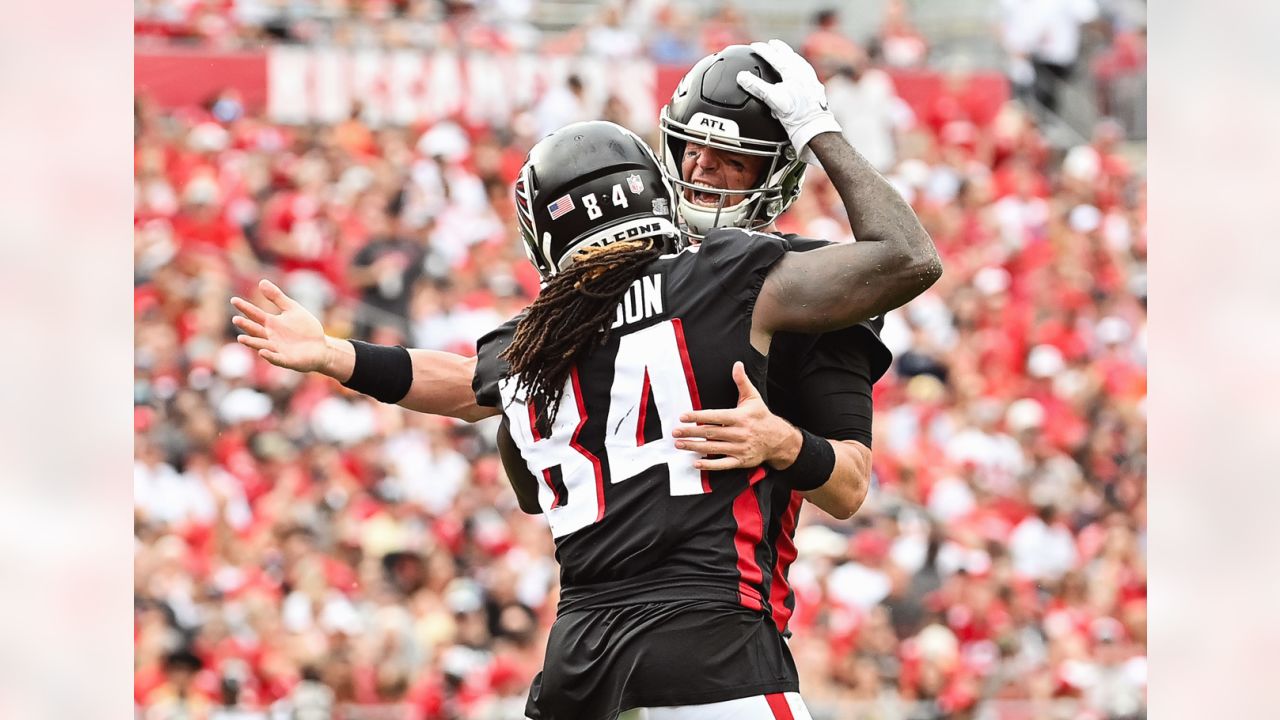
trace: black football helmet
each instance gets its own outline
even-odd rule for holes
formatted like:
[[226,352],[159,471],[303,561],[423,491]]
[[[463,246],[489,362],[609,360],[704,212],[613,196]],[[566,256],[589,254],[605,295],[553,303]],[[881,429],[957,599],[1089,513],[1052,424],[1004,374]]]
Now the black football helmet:
[[[682,79],[669,102],[660,112],[661,143],[659,150],[668,179],[675,186],[680,214],[691,236],[701,237],[714,227],[736,227],[752,230],[767,226],[792,204],[800,193],[805,170],[783,127],[772,115],[768,106],[742,89],[736,79],[740,70],[753,73],[770,83],[781,81],[779,73],[747,45],[732,45],[699,61]],[[681,166],[688,141],[732,152],[765,157],[769,160],[753,187],[740,190],[694,185],[684,179]],[[718,196],[715,205],[704,205],[686,198],[686,190]]]
[[616,124],[602,120],[572,123],[543,138],[529,152],[514,187],[519,226],[526,253],[545,281],[567,267],[579,250],[622,240],[656,237],[670,252],[678,249],[680,234],[675,221],[675,198],[653,152],[639,136]]

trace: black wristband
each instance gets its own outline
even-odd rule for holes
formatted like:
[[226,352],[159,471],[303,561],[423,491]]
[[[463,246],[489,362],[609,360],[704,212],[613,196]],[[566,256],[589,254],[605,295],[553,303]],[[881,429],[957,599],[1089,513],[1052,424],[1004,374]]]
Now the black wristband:
[[800,450],[792,464],[783,470],[776,471],[771,475],[796,491],[802,492],[816,489],[827,482],[835,466],[836,459],[834,449],[830,442],[802,428],[797,428],[803,437]]
[[413,380],[412,362],[408,350],[400,346],[377,345],[351,339],[355,352],[354,368],[351,376],[343,386],[389,404],[396,404],[407,395]]

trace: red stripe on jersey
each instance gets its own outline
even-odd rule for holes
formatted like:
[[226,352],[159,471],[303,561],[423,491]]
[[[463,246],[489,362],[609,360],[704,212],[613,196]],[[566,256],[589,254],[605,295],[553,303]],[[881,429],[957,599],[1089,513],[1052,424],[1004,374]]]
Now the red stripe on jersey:
[[[701,410],[702,408],[695,378],[683,331],[681,318],[674,318],[671,320],[674,329],[674,333],[682,363],[691,400],[693,410]],[[703,470],[701,474],[703,493],[710,493],[711,489],[709,481],[709,471]]]
[[578,370],[575,366],[571,371],[571,380],[580,418],[579,422],[574,431],[570,444],[576,451],[591,461],[595,475],[598,503],[598,514],[595,522],[602,520],[605,510],[605,503],[602,467],[599,458],[590,452],[578,442],[579,436],[588,419],[585,405],[580,386]]
[[535,407],[531,399],[525,403],[528,410],[532,437],[535,442],[543,439],[539,431]]
[[[530,429],[532,437],[535,442],[543,439],[538,429],[538,425],[534,403],[530,400],[525,403],[529,414]],[[562,500],[552,480],[550,468],[542,470],[543,477],[547,486],[551,491],[553,495],[552,509],[560,507]]]
[[[533,402],[530,400],[525,403],[529,414],[529,419],[532,438],[535,442],[543,439],[538,429],[538,425],[536,411]],[[552,480],[550,468],[542,470],[543,477],[547,486],[551,491],[553,495],[552,509],[559,508],[563,502]]]
[[773,717],[777,720],[794,720],[794,716],[788,704],[784,695],[780,693],[771,693],[764,696],[772,713]]
[[553,501],[550,508],[554,509],[560,507],[561,503],[561,498],[552,480],[550,467],[542,471],[544,480],[546,484],[553,494]]
[[645,444],[645,429],[647,409],[651,387],[650,377],[646,366],[644,372],[636,436],[636,445],[640,446]]
[[799,510],[804,498],[799,492],[792,492],[789,504],[781,519],[779,531],[775,541],[777,549],[777,559],[773,570],[770,594],[770,601],[775,623],[780,633],[785,630],[793,611],[785,604],[791,590],[786,576],[797,555],[797,550],[793,541]]
[[737,568],[740,576],[739,589],[739,597],[742,605],[752,610],[763,610],[763,603],[755,586],[762,582],[763,574],[756,557],[756,550],[763,537],[763,519],[756,490],[756,483],[765,476],[765,468],[756,468],[749,478],[748,485],[734,500],[733,512],[737,527],[734,540],[737,557]]

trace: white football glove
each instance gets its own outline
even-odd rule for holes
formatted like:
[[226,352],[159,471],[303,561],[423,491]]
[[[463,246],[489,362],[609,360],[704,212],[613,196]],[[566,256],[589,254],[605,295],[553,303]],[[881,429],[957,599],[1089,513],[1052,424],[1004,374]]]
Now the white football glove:
[[751,49],[770,64],[782,76],[779,83],[769,83],[747,71],[740,71],[735,79],[744,90],[767,105],[775,118],[781,123],[800,158],[810,164],[819,164],[807,145],[814,136],[824,132],[840,132],[841,128],[833,115],[829,110],[824,88],[811,65],[782,40],[774,39],[767,42],[753,42]]

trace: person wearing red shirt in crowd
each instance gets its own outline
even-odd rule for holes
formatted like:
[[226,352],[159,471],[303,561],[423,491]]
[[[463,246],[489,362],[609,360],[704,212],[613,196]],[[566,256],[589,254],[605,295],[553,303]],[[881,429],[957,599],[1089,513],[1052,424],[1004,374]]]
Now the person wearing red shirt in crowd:
[[444,22],[439,26],[435,44],[442,47],[463,48],[470,52],[508,52],[512,50],[512,43],[499,29],[482,21],[477,13],[476,0],[446,0],[443,2],[445,13]]
[[832,7],[817,12],[813,19],[813,28],[801,43],[799,52],[814,64],[820,73],[825,69],[829,70],[834,67],[852,64],[864,58],[866,54],[863,48],[843,34],[839,28],[839,12]]
[[344,275],[334,223],[325,206],[326,165],[318,157],[304,156],[293,164],[285,181],[287,189],[273,196],[264,207],[259,231],[261,248],[285,275],[297,272],[316,274],[322,277],[333,287],[341,285]]
[[1093,63],[1093,70],[1096,82],[1095,99],[1100,113],[1104,115],[1119,114],[1124,111],[1120,86],[1126,80],[1145,72],[1147,60],[1146,39],[1146,27],[1142,26],[1131,30],[1123,30],[1116,33],[1108,49],[1097,56]]
[[172,231],[181,251],[229,259],[238,274],[249,274],[256,267],[257,261],[239,225],[229,218],[219,198],[220,189],[212,176],[201,174],[189,181],[183,192],[182,205],[172,221]]
[[748,30],[745,17],[730,0],[726,0],[702,23],[701,44],[705,53],[712,53],[731,45],[746,44],[751,42],[751,34]]

